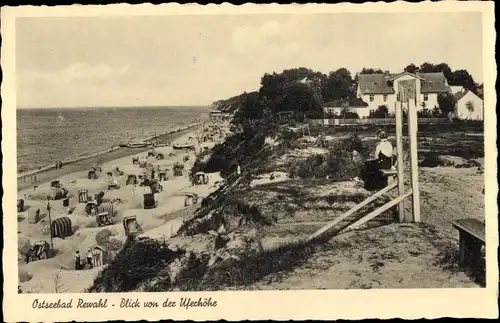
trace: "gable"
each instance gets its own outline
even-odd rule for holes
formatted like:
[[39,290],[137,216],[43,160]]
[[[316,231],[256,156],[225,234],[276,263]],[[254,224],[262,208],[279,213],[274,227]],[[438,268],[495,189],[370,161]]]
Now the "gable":
[[460,103],[469,101],[482,102],[483,100],[474,93],[471,91],[467,90],[464,92],[458,93],[456,96],[457,102],[461,102]]

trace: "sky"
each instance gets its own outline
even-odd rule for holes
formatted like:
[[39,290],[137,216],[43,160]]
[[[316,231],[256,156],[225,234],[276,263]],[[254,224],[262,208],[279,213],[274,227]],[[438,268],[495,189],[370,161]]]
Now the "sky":
[[305,67],[325,73],[344,67],[354,74],[365,66],[398,72],[411,63],[419,65],[424,62],[438,63],[445,62],[453,69],[467,69],[478,83],[482,83],[482,30],[481,13],[452,13],[344,13],[279,15],[262,14],[242,15],[82,17],[25,17],[16,19],[16,54],[17,104],[19,108],[48,107],[163,106],[208,105],[215,101],[258,89],[263,73],[280,72],[286,68]]

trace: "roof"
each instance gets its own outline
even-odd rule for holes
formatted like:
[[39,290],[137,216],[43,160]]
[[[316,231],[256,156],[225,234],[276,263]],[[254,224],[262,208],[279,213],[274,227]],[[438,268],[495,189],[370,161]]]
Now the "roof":
[[461,91],[456,93],[455,96],[456,100],[458,101],[464,97],[469,91],[467,89],[463,91]]
[[353,108],[364,108],[368,107],[368,104],[361,99],[359,98],[346,98],[348,99],[333,100],[335,101],[328,102],[324,104],[324,107],[331,108],[348,108],[346,107]]
[[426,80],[421,83],[421,93],[432,93],[449,92],[452,90],[447,83],[444,75],[441,71],[436,73],[419,73],[417,74]]
[[482,99],[473,92],[469,90],[465,89],[462,91],[458,92],[454,95],[457,101],[457,102],[461,100],[464,97],[470,92],[475,96],[476,96],[482,100]]
[[358,74],[358,87],[361,93],[366,94],[394,94],[394,88],[390,85],[389,80],[396,74],[385,74],[379,73],[381,74]]
[[390,73],[368,74],[358,74],[358,88],[362,94],[394,94],[395,92],[392,83],[394,81],[398,78],[404,75],[411,75],[421,80],[421,93],[431,93],[448,92],[452,89],[447,85],[445,76],[442,72],[432,73],[418,73],[414,74],[406,72],[401,73]]

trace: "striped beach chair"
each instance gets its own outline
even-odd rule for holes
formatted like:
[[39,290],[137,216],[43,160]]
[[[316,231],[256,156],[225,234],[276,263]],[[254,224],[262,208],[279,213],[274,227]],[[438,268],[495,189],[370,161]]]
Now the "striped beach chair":
[[79,203],[85,203],[87,202],[89,197],[88,196],[88,190],[86,189],[80,189],[78,193],[78,197]]
[[103,202],[97,206],[97,210],[96,214],[107,213],[109,217],[110,216],[114,216],[114,206],[112,202]]
[[68,217],[62,217],[57,219],[56,219],[51,223],[52,231],[52,236],[55,237],[64,238],[72,235],[73,234],[72,230],[72,226],[71,219]]

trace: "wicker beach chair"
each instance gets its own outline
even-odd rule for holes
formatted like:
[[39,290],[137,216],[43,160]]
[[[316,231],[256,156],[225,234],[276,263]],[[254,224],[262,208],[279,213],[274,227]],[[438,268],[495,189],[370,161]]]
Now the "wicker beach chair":
[[143,195],[143,201],[144,209],[149,209],[156,208],[158,203],[157,202],[155,198],[155,194],[151,193],[148,193]]

